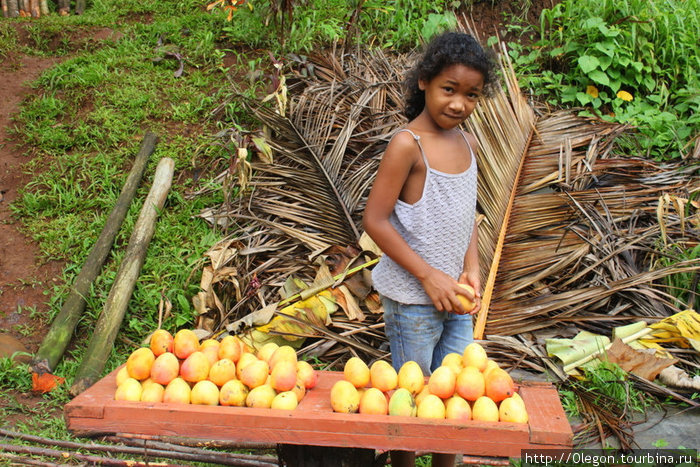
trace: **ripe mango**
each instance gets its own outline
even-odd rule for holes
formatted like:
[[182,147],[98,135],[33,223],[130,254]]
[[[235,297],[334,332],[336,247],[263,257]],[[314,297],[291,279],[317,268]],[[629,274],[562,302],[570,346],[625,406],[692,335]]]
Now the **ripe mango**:
[[485,394],[485,384],[484,375],[475,366],[467,366],[461,370],[456,379],[456,393],[460,396],[468,401],[474,401]]
[[471,420],[471,407],[467,401],[458,395],[454,395],[445,402],[445,418],[452,420]]
[[504,422],[527,423],[529,418],[523,401],[516,393],[512,396],[504,399],[500,402],[499,409],[499,420]]
[[117,387],[128,378],[129,378],[128,369],[127,371],[126,364],[119,369],[119,370],[116,375],[116,385]]
[[115,393],[115,400],[122,401],[140,401],[141,396],[142,392],[142,388],[141,384],[137,379],[129,377],[125,379],[122,383],[117,389]]
[[370,381],[370,370],[366,363],[358,357],[352,357],[345,363],[343,372],[345,380],[349,381],[351,383],[357,388],[365,387]]
[[227,335],[221,339],[220,344],[218,350],[218,355],[220,360],[226,358],[230,360],[235,363],[237,363],[241,355],[242,351],[242,343],[238,337],[230,335]]
[[201,380],[194,385],[191,390],[190,401],[192,404],[203,405],[219,405],[219,388],[212,382],[208,380]]
[[163,401],[163,397],[165,389],[163,385],[154,382],[143,387],[140,400],[143,402],[150,402],[159,403]]
[[455,374],[459,374],[459,373],[463,367],[462,360],[462,355],[455,352],[446,354],[441,363],[441,366],[446,366],[452,369]]
[[418,418],[445,419],[445,406],[441,398],[433,394],[428,394],[421,402],[418,406],[416,414]]
[[206,356],[209,363],[210,367],[219,360],[218,353],[218,346],[208,345],[209,346],[202,347],[199,351]]
[[246,407],[263,408],[271,408],[272,401],[276,395],[275,390],[270,385],[264,384],[250,390],[246,398]]
[[[464,295],[457,293],[456,295],[462,306],[467,313],[471,312],[475,307],[475,303],[468,298]],[[474,297],[475,292],[473,288],[469,285],[461,283],[457,285],[465,290]]]
[[217,360],[211,367],[209,371],[208,379],[220,387],[230,380],[236,378],[236,366],[234,362],[227,358],[222,358],[224,359]]
[[246,399],[249,392],[248,388],[240,381],[235,379],[227,381],[220,389],[219,394],[219,401],[222,406],[233,406],[244,407],[246,404]]
[[305,389],[312,389],[317,383],[318,379],[318,375],[313,367],[306,361],[301,360],[297,362],[297,378],[303,382]]
[[142,347],[132,352],[128,358],[126,364],[127,371],[130,377],[139,380],[143,380],[150,377],[151,367],[155,359],[155,356],[150,348]]
[[472,420],[497,422],[499,419],[499,409],[495,402],[487,396],[480,396],[474,403],[472,407]]
[[510,375],[505,370],[498,368],[490,370],[485,380],[485,394],[495,402],[497,403],[514,394],[515,390],[515,385]]
[[164,329],[157,329],[151,336],[149,346],[152,351],[156,357],[166,352],[173,352],[173,337],[170,332]]
[[356,387],[348,381],[344,380],[338,380],[332,387],[330,393],[330,398],[331,406],[334,412],[345,413],[355,413],[359,410],[360,396]]
[[151,371],[150,375],[151,379],[157,383],[165,386],[171,381],[179,375],[180,367],[180,362],[174,354],[169,352],[165,352],[158,356],[151,367]]
[[[297,379],[297,364],[296,359],[292,360],[285,358],[286,359],[277,360],[275,366],[271,367],[270,378],[270,384],[276,391],[280,392],[291,391],[295,386]],[[274,362],[274,354],[274,353],[272,359]],[[281,349],[285,347],[280,347]]]
[[306,393],[306,389],[304,381],[298,376],[294,387],[291,391],[296,395],[298,403],[299,401],[300,403]]
[[446,399],[450,397],[454,394],[456,383],[456,375],[451,368],[444,366],[439,366],[430,376],[428,382],[428,386],[431,394],[438,396],[442,399]]
[[488,358],[485,350],[480,344],[476,342],[472,342],[466,346],[463,352],[462,358],[464,367],[469,366],[473,366],[477,367],[480,371],[484,371],[486,367]]
[[398,375],[396,370],[387,362],[383,360],[376,360],[370,367],[370,385],[384,392],[390,391],[394,389],[398,386]]
[[293,362],[296,367],[297,357],[296,350],[292,347],[288,345],[282,345],[277,348],[270,357],[268,364],[271,370],[275,367],[278,362],[283,361]]
[[185,359],[194,352],[199,350],[199,340],[195,332],[189,329],[180,329],[175,335],[173,341],[173,353],[180,359]]
[[236,366],[236,375],[238,379],[241,379],[241,374],[243,369],[249,364],[258,360],[255,354],[249,352],[245,352],[241,354]]
[[261,346],[256,353],[256,357],[261,360],[265,361],[269,366],[269,361],[272,355],[279,347],[278,343],[272,342],[267,342]]
[[271,408],[275,409],[288,410],[293,410],[298,406],[297,396],[291,391],[284,391],[277,394],[273,399],[271,403]]
[[405,388],[398,388],[391,396],[388,406],[388,411],[389,415],[400,416],[416,416],[417,411],[417,407],[413,396],[409,390]]
[[415,397],[419,393],[420,393],[425,385],[425,378],[421,368],[416,361],[407,361],[400,367],[398,374],[398,387],[406,389]]
[[177,377],[170,382],[165,388],[163,396],[163,402],[170,403],[174,403],[189,404],[190,402],[191,389],[188,383],[184,379]]
[[256,360],[248,364],[241,370],[240,379],[248,388],[252,389],[265,384],[269,375],[269,367],[265,360]]
[[361,394],[358,411],[362,414],[369,414],[386,415],[388,412],[388,404],[386,396],[383,392],[376,388],[368,388]]
[[208,359],[204,353],[200,351],[195,351],[184,360],[180,368],[180,375],[185,381],[195,383],[207,379],[210,368],[210,364]]

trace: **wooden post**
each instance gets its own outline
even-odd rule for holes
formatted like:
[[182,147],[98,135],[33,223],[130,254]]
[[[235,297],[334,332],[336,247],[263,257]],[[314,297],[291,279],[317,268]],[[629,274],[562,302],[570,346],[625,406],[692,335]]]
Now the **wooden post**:
[[143,139],[132,168],[125,182],[120,195],[109,216],[106,220],[101,233],[93,247],[74,282],[70,292],[59,313],[54,320],[50,329],[43,341],[32,362],[33,371],[40,374],[53,371],[61,358],[71,338],[86,305],[85,298],[89,292],[92,284],[99,274],[112,247],[115,238],[127,213],[144,173],[145,168],[157,142],[157,136],[149,131]]
[[137,280],[145,259],[148,245],[154,233],[158,212],[163,206],[172,183],[175,162],[169,158],[163,158],[158,164],[151,189],[142,208],[129,241],[126,252],[100,316],[96,324],[88,346],[70,391],[72,395],[77,395],[95,383],[102,372],[120,327]]
[[19,16],[19,12],[18,1],[16,0],[7,0],[8,14],[9,18],[14,18]]

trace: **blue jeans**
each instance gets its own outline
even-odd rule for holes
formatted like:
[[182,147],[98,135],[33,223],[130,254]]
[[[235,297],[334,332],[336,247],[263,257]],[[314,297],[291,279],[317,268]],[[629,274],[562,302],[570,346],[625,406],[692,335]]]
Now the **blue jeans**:
[[385,332],[389,340],[392,358],[392,365],[398,371],[405,362],[412,360],[417,362],[426,376],[431,374],[441,364],[442,360],[448,353],[455,352],[461,355],[467,345],[473,341],[473,335],[472,316],[468,314],[462,315],[446,312],[437,311],[433,305],[418,305],[402,304],[381,295],[384,312]]

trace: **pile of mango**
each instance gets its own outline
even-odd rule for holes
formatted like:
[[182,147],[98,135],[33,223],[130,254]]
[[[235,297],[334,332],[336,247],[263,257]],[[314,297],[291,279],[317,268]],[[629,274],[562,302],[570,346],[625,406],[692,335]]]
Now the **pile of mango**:
[[352,357],[345,364],[342,378],[331,387],[330,397],[331,406],[334,412],[386,415],[415,416],[422,418],[528,423],[528,416],[523,399],[517,394],[512,377],[493,360],[488,357],[484,348],[476,341],[466,346],[462,354],[450,353],[443,360],[440,365],[427,379],[416,362],[408,361],[397,371],[387,362],[379,359],[369,366],[358,357]]
[[200,342],[194,331],[187,329],[180,330],[173,336],[167,330],[159,329],[152,334],[149,347],[142,347],[132,352],[116,377],[117,387],[115,393],[115,400],[268,408],[294,410],[310,388],[315,387],[318,377],[316,371],[307,361],[297,360],[296,352],[292,347],[269,342],[256,351],[234,336],[228,335],[220,339],[207,339]]

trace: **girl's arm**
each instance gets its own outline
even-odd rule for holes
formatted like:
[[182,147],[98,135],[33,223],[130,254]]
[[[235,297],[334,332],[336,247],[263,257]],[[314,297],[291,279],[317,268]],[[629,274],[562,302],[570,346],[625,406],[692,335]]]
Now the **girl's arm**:
[[461,293],[475,303],[475,308],[468,313],[473,315],[479,311],[481,304],[481,293],[480,274],[478,248],[478,225],[475,219],[469,246],[465,254],[464,261],[463,271],[460,276],[458,282],[470,285],[475,290],[474,297],[469,297],[467,293]]
[[420,154],[412,136],[406,133],[399,133],[390,142],[380,163],[378,171],[367,201],[363,218],[363,228],[382,251],[419,280],[438,311],[464,312],[456,296],[457,291],[461,289],[453,278],[439,270],[432,267],[409,246],[389,221],[390,216],[406,182],[411,174],[415,164],[420,160]]

